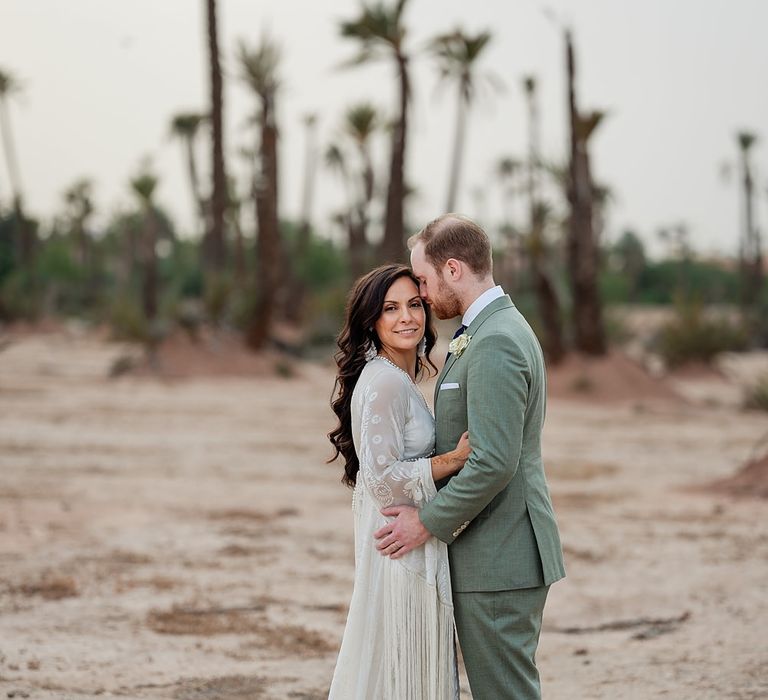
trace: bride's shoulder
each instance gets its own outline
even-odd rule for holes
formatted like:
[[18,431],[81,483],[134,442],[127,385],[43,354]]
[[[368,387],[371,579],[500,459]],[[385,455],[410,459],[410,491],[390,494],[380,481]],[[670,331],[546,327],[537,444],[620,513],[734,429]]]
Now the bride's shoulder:
[[407,393],[408,389],[407,377],[402,371],[386,362],[378,359],[372,359],[365,366],[358,381],[357,389],[363,390],[367,393],[376,392],[383,392],[389,395]]

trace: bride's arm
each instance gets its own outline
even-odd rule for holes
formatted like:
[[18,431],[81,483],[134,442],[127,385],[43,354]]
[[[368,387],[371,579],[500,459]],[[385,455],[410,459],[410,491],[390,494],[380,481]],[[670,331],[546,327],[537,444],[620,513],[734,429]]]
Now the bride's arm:
[[469,453],[468,448],[460,444],[455,450],[432,458],[405,459],[405,433],[408,413],[409,389],[400,378],[385,371],[375,376],[363,390],[361,398],[359,453],[360,467],[365,484],[373,496],[382,506],[401,505],[421,506],[427,497],[433,497],[436,492],[434,481],[451,475],[460,470]]
[[431,458],[431,471],[433,479],[436,481],[443,479],[456,473],[462,469],[469,456],[470,448],[468,438],[468,433],[465,433],[460,440],[455,449],[446,453]]

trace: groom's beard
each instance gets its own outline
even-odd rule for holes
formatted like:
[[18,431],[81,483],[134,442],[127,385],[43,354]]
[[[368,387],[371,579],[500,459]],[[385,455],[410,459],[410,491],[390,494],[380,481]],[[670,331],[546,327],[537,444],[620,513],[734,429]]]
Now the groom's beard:
[[436,317],[441,320],[449,319],[461,315],[461,305],[456,293],[441,278],[438,283],[438,295],[431,298],[431,308]]

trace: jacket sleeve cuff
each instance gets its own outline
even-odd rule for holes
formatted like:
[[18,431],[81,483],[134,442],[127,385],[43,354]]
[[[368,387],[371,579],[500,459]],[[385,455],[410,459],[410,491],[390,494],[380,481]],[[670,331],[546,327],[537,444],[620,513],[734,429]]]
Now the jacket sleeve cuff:
[[452,530],[439,521],[430,511],[428,503],[419,511],[419,516],[422,523],[431,534],[447,544],[451,544],[459,534],[456,530]]

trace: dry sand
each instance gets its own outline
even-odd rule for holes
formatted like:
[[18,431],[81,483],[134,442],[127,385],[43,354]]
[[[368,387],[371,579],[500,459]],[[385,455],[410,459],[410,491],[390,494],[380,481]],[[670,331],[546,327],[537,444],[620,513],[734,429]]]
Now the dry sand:
[[[132,376],[108,379],[108,369],[125,348],[92,336],[56,332],[4,338],[0,361],[0,696],[69,699],[100,697],[229,700],[326,697],[354,575],[349,493],[339,482],[340,467],[325,465],[332,371],[328,365],[296,364],[291,378],[286,364],[260,363],[260,376],[222,376],[174,381]],[[563,537],[569,577],[552,588],[538,657],[546,700],[657,698],[712,700],[768,697],[768,536],[767,501],[692,489],[736,472],[768,429],[767,414],[743,412],[726,403],[682,401],[665,386],[655,393],[633,373],[625,392],[601,389],[599,377],[581,380],[582,365],[570,379],[552,375],[553,392],[545,436],[546,465]]]

